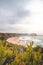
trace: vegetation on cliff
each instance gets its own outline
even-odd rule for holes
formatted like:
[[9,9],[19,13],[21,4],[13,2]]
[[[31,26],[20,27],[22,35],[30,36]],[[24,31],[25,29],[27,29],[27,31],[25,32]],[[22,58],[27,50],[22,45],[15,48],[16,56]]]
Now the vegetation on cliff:
[[0,65],[43,65],[43,48],[39,46],[38,46],[34,48],[32,47],[34,43],[33,41],[31,42],[30,43],[30,47],[28,44],[26,48],[22,46],[14,45],[7,42],[6,43],[6,39],[3,38],[3,35],[0,35]]

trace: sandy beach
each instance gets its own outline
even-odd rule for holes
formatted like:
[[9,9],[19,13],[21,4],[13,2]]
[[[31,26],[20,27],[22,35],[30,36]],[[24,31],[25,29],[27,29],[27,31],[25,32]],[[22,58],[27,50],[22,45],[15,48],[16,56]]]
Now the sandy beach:
[[26,47],[26,42],[19,40],[19,37],[10,37],[12,38],[8,38],[7,41],[8,42],[14,44],[21,45]]

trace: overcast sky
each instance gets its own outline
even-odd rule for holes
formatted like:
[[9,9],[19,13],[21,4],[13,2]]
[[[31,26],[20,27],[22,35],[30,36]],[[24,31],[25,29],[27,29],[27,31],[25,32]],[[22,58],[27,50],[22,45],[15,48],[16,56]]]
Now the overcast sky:
[[43,34],[43,0],[0,0],[0,32],[6,32],[19,33],[34,33]]

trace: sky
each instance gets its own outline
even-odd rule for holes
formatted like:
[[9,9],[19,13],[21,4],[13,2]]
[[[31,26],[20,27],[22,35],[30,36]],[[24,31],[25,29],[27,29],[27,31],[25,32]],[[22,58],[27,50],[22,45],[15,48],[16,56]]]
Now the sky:
[[2,32],[7,33],[5,32],[10,33],[32,33],[43,34],[43,0],[0,0],[0,32],[4,33]]

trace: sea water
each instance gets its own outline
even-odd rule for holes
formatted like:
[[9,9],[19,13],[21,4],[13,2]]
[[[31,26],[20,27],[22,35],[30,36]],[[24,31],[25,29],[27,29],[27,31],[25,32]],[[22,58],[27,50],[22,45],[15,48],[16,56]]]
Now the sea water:
[[19,41],[25,41],[23,42],[28,43],[32,41],[34,42],[34,46],[39,46],[43,47],[43,36],[20,36],[19,39]]

